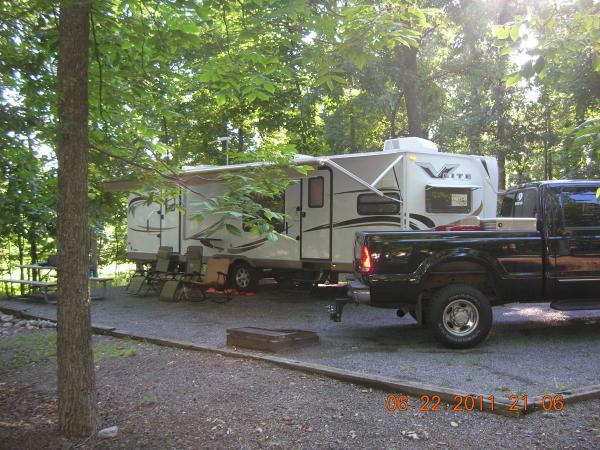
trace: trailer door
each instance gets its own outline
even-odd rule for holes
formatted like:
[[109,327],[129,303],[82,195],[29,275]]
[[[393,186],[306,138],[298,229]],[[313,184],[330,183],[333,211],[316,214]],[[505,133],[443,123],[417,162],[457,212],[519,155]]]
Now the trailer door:
[[311,176],[302,179],[300,217],[301,215],[301,259],[308,259],[331,260],[332,226],[332,181],[330,169],[324,168],[311,173]]
[[171,246],[176,254],[180,252],[180,213],[177,207],[180,199],[175,198],[171,199],[167,199],[164,205],[161,206],[160,215],[160,246]]

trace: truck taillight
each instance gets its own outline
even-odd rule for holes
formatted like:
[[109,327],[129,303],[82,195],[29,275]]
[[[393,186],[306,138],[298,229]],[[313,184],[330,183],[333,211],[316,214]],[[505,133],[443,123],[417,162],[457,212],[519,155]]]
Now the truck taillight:
[[366,245],[365,244],[362,248],[361,255],[360,267],[361,271],[366,272],[370,272],[372,268],[372,265],[371,256],[368,249]]

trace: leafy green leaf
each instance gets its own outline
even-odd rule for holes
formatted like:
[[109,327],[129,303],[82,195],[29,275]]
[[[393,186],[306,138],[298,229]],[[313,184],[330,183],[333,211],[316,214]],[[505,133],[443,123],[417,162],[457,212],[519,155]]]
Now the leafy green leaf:
[[520,35],[520,23],[516,23],[510,27],[510,36],[513,42],[515,42],[519,39]]
[[225,226],[228,232],[236,236],[240,237],[242,234],[241,230],[237,227],[231,224],[227,223]]
[[515,85],[519,82],[521,78],[521,74],[520,72],[516,72],[511,75],[508,76],[505,81],[506,85],[507,88]]

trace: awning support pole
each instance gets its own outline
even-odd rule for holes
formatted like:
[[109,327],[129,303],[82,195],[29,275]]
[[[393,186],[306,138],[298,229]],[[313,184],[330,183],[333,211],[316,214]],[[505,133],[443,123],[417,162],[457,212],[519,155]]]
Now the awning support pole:
[[371,184],[374,188],[385,176],[389,171],[393,169],[396,164],[397,164],[403,159],[404,155],[400,155],[383,171],[381,172]]

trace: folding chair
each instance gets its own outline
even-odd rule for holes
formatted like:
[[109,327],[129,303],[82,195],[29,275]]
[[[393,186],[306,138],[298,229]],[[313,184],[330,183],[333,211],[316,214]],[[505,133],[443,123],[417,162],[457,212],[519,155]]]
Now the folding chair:
[[[231,300],[230,290],[226,288],[227,282],[227,275],[230,264],[229,260],[224,259],[210,258],[206,264],[206,272],[202,275],[201,279],[190,279],[181,281],[183,287],[181,295],[182,299],[191,300],[205,300],[208,294],[216,294],[212,301],[219,302],[226,302]],[[195,296],[194,290],[200,291],[200,299]]]
[[185,259],[185,270],[182,272],[173,274],[173,278],[164,282],[159,295],[160,300],[173,302],[179,300],[181,296],[181,282],[187,280],[201,280],[203,247],[201,246],[189,246],[186,252]]
[[140,269],[136,270],[131,278],[126,290],[128,294],[139,295],[145,286],[147,287],[146,292],[151,288],[157,290],[155,286],[159,283],[173,278],[173,273],[168,271],[171,263],[171,257],[173,250],[173,248],[169,246],[160,247],[157,253],[157,259],[155,265],[149,270]]

